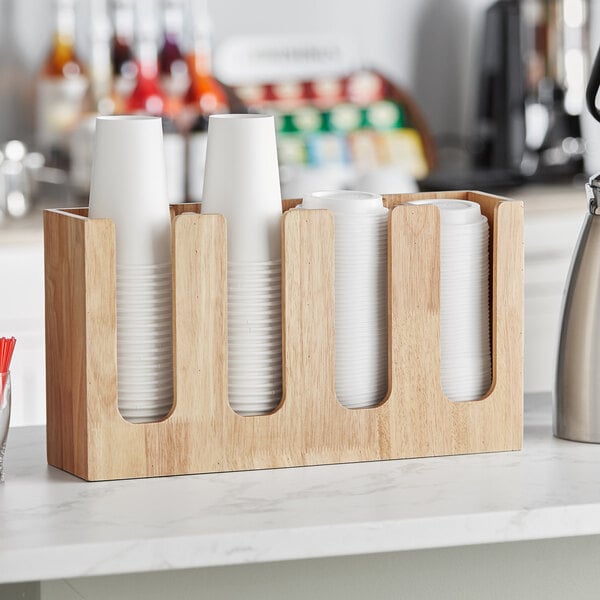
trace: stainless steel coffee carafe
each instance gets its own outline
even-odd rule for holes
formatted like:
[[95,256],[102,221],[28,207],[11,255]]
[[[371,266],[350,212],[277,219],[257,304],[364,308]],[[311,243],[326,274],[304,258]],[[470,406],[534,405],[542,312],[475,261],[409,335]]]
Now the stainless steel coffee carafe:
[[559,437],[579,441],[600,443],[600,208],[600,174],[592,177],[586,187],[589,201],[589,210],[586,216],[572,262],[563,304],[563,311],[559,345],[554,398],[554,434]]
[[[564,297],[554,395],[554,434],[558,437],[577,441],[600,443],[600,201],[600,173],[590,179],[586,187],[589,207],[574,254]],[[595,59],[586,93],[587,107],[595,119],[600,121],[600,112],[595,104],[600,84],[600,50]]]

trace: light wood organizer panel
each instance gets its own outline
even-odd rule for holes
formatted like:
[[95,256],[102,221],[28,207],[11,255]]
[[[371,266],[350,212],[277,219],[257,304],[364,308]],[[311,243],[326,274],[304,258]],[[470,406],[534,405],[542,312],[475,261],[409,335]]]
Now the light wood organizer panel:
[[[173,222],[174,379],[175,397],[172,412],[160,422],[134,425],[122,419],[117,408],[117,367],[114,224],[108,220],[86,218],[86,209],[46,211],[44,218],[46,278],[47,429],[48,463],[86,479],[99,480],[432,456],[520,449],[522,444],[523,284],[523,204],[475,192],[385,196],[390,212],[388,252],[389,286],[389,391],[378,408],[350,410],[341,407],[335,396],[334,309],[334,230],[332,214],[327,211],[287,211],[299,201],[284,201],[282,226],[283,276],[283,398],[278,410],[267,416],[241,417],[230,409],[227,398],[226,222],[220,215],[198,215],[199,207],[193,204],[172,206]],[[493,378],[491,389],[482,400],[458,403],[448,401],[441,390],[439,336],[439,211],[433,206],[400,206],[409,200],[433,196],[477,201],[490,224]]]

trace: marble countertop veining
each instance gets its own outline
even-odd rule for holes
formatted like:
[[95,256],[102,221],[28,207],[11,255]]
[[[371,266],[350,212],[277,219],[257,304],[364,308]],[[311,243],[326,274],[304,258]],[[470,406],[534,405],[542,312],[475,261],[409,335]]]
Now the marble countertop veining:
[[347,555],[596,534],[600,534],[600,445],[579,444],[555,439],[551,435],[549,395],[526,398],[526,426],[523,452],[407,460],[315,467],[93,483],[85,482],[46,465],[43,427],[11,429],[6,456],[7,482],[0,486],[0,583]]

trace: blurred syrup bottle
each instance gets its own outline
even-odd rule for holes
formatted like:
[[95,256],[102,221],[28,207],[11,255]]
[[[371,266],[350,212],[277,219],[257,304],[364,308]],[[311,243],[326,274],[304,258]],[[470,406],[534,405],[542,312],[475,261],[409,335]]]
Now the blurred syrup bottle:
[[185,97],[185,105],[180,114],[180,127],[189,132],[188,139],[187,184],[189,201],[198,202],[202,200],[208,129],[208,117],[213,114],[230,112],[229,99],[225,89],[214,76],[212,70],[212,29],[207,0],[190,0],[191,45],[186,56],[191,81]]
[[48,165],[68,169],[69,161],[69,136],[82,115],[88,82],[83,66],[75,52],[75,29],[76,23],[75,0],[55,0],[55,13],[56,19],[52,45],[36,82],[37,94],[36,117],[36,139],[38,147],[46,156]]
[[166,98],[160,84],[158,58],[158,19],[157,4],[155,0],[137,0],[135,4],[136,30],[136,57],[137,75],[135,87],[126,102],[125,109],[127,113],[139,113],[158,116],[164,116],[166,107]]
[[137,78],[136,85],[126,104],[126,112],[162,117],[167,183],[168,200],[172,203],[185,201],[185,141],[170,118],[170,107],[167,96],[161,86],[159,66],[158,43],[159,34],[158,3],[154,0],[136,0],[135,8],[136,24],[136,50]]
[[89,196],[89,184],[91,176],[91,169],[96,117],[100,115],[109,115],[115,112],[117,103],[113,93],[113,77],[111,57],[111,36],[112,30],[108,10],[107,0],[89,0],[89,16],[88,43],[89,53],[88,70],[90,83],[84,103],[84,112],[70,138],[70,180],[72,188],[76,195],[83,200]]
[[184,13],[183,0],[163,0],[163,39],[158,58],[159,63],[161,86],[167,98],[166,112],[172,116],[176,116],[182,106],[184,96],[190,84],[187,65],[182,51],[183,45]]
[[90,83],[88,94],[87,108],[89,113],[95,113],[103,115],[113,114],[115,110],[115,103],[112,97],[113,89],[113,79],[111,49],[111,38],[112,30],[108,10],[107,0],[90,0],[89,4],[90,16],[89,44],[90,52],[88,67]]
[[115,113],[124,113],[127,101],[135,88],[137,76],[137,68],[133,49],[134,39],[134,25],[135,21],[133,0],[112,0],[113,34],[110,51],[111,57],[113,81],[113,96],[115,103]]
[[189,130],[200,115],[207,116],[213,114],[229,112],[229,103],[227,94],[224,88],[213,75],[212,68],[212,55],[211,24],[207,0],[190,0],[191,43],[186,53],[186,58],[190,79],[190,83],[184,98],[184,106],[181,112],[180,127],[184,130]]

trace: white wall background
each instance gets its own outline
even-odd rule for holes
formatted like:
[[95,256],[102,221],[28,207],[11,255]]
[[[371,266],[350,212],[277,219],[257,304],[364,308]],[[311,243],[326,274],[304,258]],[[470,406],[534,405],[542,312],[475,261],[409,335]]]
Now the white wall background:
[[211,6],[215,27],[215,34],[220,38],[247,32],[277,34],[310,32],[317,33],[337,32],[354,41],[365,66],[377,67],[413,93],[425,111],[433,130],[439,132],[465,130],[468,125],[471,100],[476,92],[477,48],[479,44],[479,21],[490,0],[308,0],[298,1],[256,0],[250,3],[232,0],[213,0]]
[[[479,24],[484,10],[492,0],[256,0],[249,2],[242,0],[210,0],[210,8],[214,24],[215,44],[227,37],[242,34],[335,33],[346,36],[355,43],[364,65],[377,67],[411,92],[422,107],[435,133],[464,133],[469,131],[473,103],[477,90],[477,62],[480,33]],[[13,137],[29,139],[33,126],[33,77],[40,65],[49,45],[53,21],[51,0],[0,0],[0,141]],[[86,51],[86,36],[85,17],[88,0],[80,0],[81,27],[78,32],[78,44],[83,56]]]

